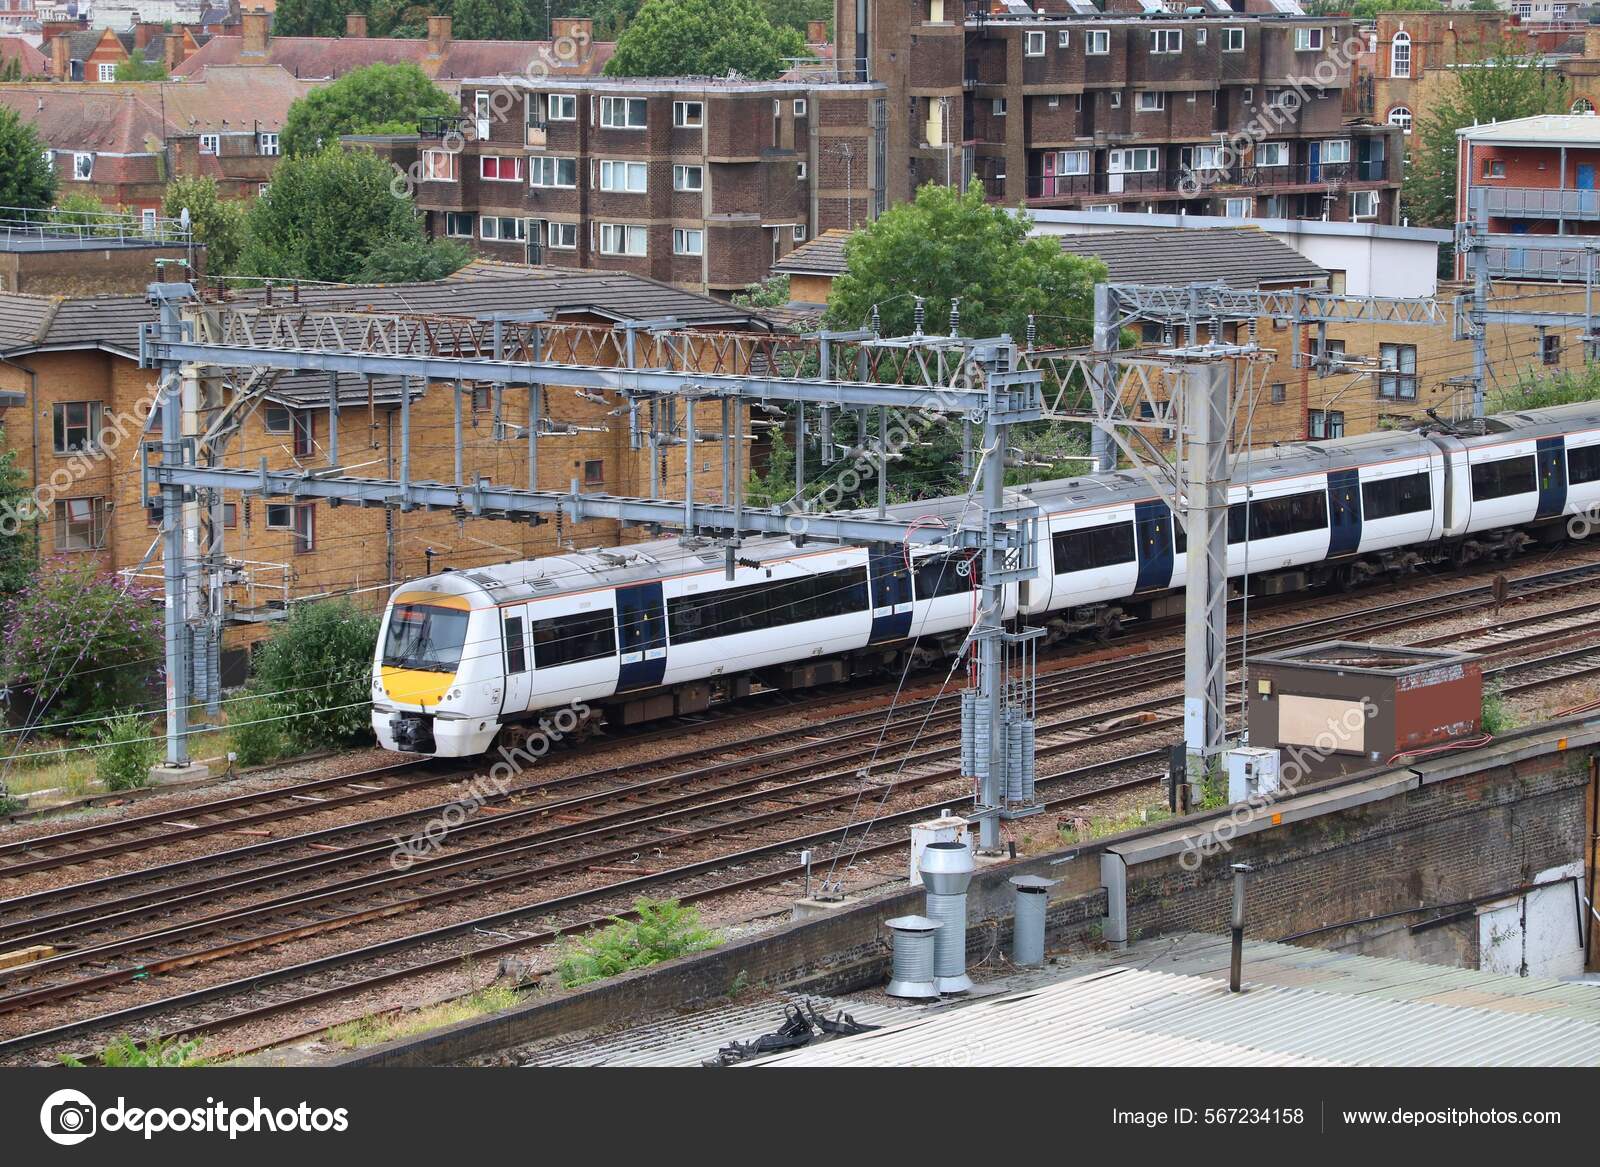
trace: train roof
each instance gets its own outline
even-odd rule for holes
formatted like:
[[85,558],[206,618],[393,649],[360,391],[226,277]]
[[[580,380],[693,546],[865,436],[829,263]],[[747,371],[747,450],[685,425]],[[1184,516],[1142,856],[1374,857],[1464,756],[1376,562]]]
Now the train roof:
[[1600,401],[1584,401],[1570,404],[1502,413],[1485,418],[1486,435],[1462,438],[1468,443],[1490,436],[1514,433],[1521,437],[1542,437],[1590,429],[1600,429]]

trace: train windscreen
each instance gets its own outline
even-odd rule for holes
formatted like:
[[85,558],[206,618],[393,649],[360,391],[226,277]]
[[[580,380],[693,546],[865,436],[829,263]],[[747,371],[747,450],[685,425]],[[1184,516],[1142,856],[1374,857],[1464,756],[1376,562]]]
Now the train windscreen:
[[469,612],[416,604],[401,604],[394,607],[390,615],[382,662],[388,667],[440,672],[455,672],[460,664],[468,626]]

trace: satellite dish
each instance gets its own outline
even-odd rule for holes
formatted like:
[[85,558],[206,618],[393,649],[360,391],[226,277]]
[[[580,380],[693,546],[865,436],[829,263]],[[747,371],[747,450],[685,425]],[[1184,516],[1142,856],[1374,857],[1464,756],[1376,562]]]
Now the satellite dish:
[[188,208],[186,206],[180,210],[179,222],[182,229],[186,231],[189,230],[191,223],[191,217]]

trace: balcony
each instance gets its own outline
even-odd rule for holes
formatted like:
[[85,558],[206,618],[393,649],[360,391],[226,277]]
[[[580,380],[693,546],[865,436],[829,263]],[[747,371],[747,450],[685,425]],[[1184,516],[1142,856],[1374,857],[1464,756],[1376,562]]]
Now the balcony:
[[1495,186],[1472,188],[1471,205],[1492,217],[1571,219],[1600,219],[1600,191],[1593,189],[1573,189],[1567,190]]
[[1523,278],[1583,283],[1591,263],[1600,272],[1600,237],[1490,234],[1482,253],[1492,278],[1518,279]]
[[1304,188],[1326,188],[1333,185],[1382,183],[1388,180],[1386,166],[1382,160],[1371,162],[1206,168],[1175,167],[1151,171],[1078,175],[1029,174],[1028,197],[1035,200],[1064,199],[1111,195],[1168,195],[1179,197],[1226,194],[1229,190],[1264,191]]
[[419,119],[418,127],[419,135],[422,139],[442,139],[453,134],[465,136],[472,123],[471,119],[458,116],[430,116]]

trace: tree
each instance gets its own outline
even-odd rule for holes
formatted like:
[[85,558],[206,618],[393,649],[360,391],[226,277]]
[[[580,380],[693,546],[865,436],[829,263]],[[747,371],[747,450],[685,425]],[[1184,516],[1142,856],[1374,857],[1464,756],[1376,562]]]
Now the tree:
[[442,279],[465,266],[472,258],[470,250],[462,244],[449,240],[428,240],[396,237],[382,241],[368,254],[358,276],[361,283],[388,284],[423,282]]
[[44,160],[45,146],[32,127],[8,107],[0,106],[0,206],[28,209],[41,209],[49,206],[56,196],[56,179],[52,166]]
[[215,274],[230,274],[235,270],[244,240],[246,207],[243,201],[221,198],[214,179],[208,176],[176,176],[168,182],[163,205],[163,216],[178,220],[184,210],[188,210],[194,241],[206,247],[206,271]]
[[31,493],[25,484],[24,474],[18,465],[16,453],[4,440],[4,429],[0,428],[0,491],[0,595],[12,595],[24,588],[31,579],[37,565],[37,544]]
[[390,240],[422,240],[422,232],[411,201],[393,193],[393,168],[369,150],[346,150],[334,145],[317,154],[283,158],[278,162],[269,191],[254,202],[246,215],[246,240],[238,263],[241,275],[348,282],[359,277],[370,253]]
[[346,28],[345,16],[347,12],[364,11],[360,3],[353,4],[346,0],[279,0],[273,15],[273,33],[277,36],[312,36],[331,37],[342,36]]
[[1475,67],[1449,70],[1427,113],[1415,124],[1413,157],[1402,190],[1402,205],[1410,220],[1421,226],[1449,228],[1456,222],[1457,130],[1473,125],[1550,113],[1564,113],[1570,110],[1571,96],[1567,80],[1537,56],[1523,55],[1506,45],[1491,46]]
[[114,78],[119,82],[143,82],[168,80],[169,74],[163,61],[150,61],[137,58],[130,58],[117,64]]
[[460,113],[459,103],[435,85],[417,65],[378,63],[353,71],[329,85],[314,90],[290,106],[281,139],[282,150],[289,155],[309,154],[336,144],[342,135],[366,133],[415,132],[420,118],[431,115],[449,116]]
[[1352,0],[1318,0],[1305,6],[1310,15],[1349,15],[1358,20],[1369,21],[1375,20],[1378,13],[1443,11],[1450,6],[1438,0]]
[[50,211],[49,221],[55,225],[83,228],[87,234],[115,236],[135,229],[137,222],[133,213],[124,208],[107,207],[98,197],[86,192],[72,192],[63,197]]
[[760,0],[769,20],[773,25],[791,27],[805,36],[811,21],[826,21],[831,39],[834,19],[834,0]]
[[786,69],[786,58],[805,56],[804,36],[789,27],[774,27],[755,0],[649,0],[622,32],[605,72],[613,76],[665,76],[686,75],[723,76],[733,71],[749,79],[765,80],[776,77]]
[[534,24],[526,5],[513,0],[509,3],[504,0],[454,0],[451,10],[452,18],[452,37],[464,40],[528,40],[534,36]]
[[378,617],[360,612],[347,599],[300,605],[293,609],[289,618],[257,653],[251,688],[264,704],[252,711],[258,715],[277,718],[284,741],[293,751],[370,742],[370,684],[379,624]]

